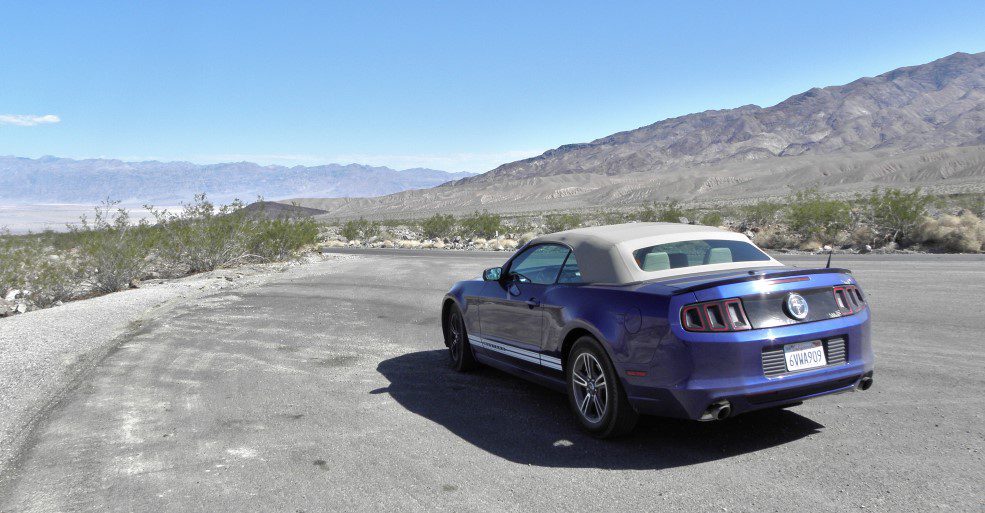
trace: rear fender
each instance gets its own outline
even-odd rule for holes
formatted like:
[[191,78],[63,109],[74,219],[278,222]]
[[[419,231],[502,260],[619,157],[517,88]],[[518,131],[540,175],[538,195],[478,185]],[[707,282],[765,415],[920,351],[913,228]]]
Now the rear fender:
[[624,290],[608,290],[593,288],[568,288],[550,299],[553,304],[563,304],[567,306],[548,315],[545,327],[547,332],[549,352],[556,352],[558,358],[563,358],[564,344],[570,340],[576,332],[587,332],[600,341],[612,360],[616,364],[649,362],[660,340],[669,332],[666,315],[668,299],[664,296]]

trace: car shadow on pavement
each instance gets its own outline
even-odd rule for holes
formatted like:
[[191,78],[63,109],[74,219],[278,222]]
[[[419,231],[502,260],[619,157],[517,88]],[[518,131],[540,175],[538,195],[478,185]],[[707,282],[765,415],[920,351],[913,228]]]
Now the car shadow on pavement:
[[620,469],[663,469],[717,460],[782,445],[818,432],[824,426],[788,410],[773,410],[749,413],[721,422],[703,423],[691,421],[645,417],[632,435],[614,440],[597,440],[580,431],[563,395],[484,366],[471,373],[458,373],[449,368],[447,350],[431,350],[406,354],[381,362],[376,369],[391,382],[389,386],[370,392],[388,394],[403,407],[442,426],[466,441],[497,456],[519,463],[551,467],[570,467]]

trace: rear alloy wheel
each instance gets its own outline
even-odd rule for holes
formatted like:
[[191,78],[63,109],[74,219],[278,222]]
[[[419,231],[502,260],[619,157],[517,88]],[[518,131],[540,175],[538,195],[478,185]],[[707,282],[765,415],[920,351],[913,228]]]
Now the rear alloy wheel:
[[573,411],[583,427],[594,436],[601,438],[614,437],[629,433],[635,426],[639,416],[629,403],[622,386],[609,359],[600,345],[593,337],[585,336],[576,341],[568,356],[565,372],[568,386],[569,402]]
[[447,319],[445,325],[445,343],[448,348],[452,366],[456,370],[462,372],[468,371],[476,367],[476,363],[468,337],[464,321],[461,312],[457,306],[452,306],[447,315]]

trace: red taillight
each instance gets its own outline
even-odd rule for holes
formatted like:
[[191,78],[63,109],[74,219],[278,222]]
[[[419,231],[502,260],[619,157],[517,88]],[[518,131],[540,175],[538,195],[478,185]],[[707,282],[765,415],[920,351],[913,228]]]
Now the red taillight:
[[849,315],[861,311],[865,306],[865,302],[859,288],[855,285],[847,285],[843,286],[837,286],[833,287],[833,293],[839,312],[843,315]]
[[697,332],[721,332],[750,330],[751,326],[745,313],[740,299],[736,298],[699,303],[685,306],[681,311],[681,325],[686,331]]

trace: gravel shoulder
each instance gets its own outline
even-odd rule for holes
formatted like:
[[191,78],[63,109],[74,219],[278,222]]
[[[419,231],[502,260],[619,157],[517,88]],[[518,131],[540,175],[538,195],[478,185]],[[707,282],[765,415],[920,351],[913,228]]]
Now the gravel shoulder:
[[0,472],[12,461],[40,419],[61,401],[67,392],[80,382],[99,361],[113,350],[119,340],[140,332],[146,320],[164,316],[177,305],[231,290],[256,287],[275,277],[306,272],[306,262],[352,258],[338,255],[312,258],[288,264],[259,265],[219,270],[174,280],[152,280],[137,288],[0,319]]

